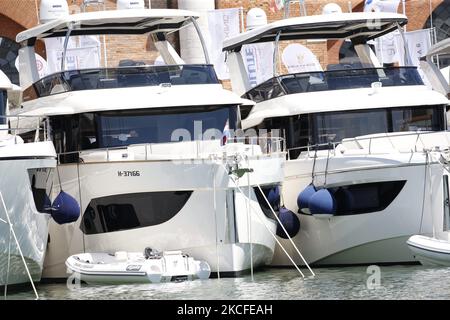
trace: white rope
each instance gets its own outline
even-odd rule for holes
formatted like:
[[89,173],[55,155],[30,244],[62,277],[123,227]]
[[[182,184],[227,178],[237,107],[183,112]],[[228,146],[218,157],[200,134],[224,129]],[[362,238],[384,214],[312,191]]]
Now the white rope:
[[[248,194],[247,199],[247,215],[249,235],[250,249],[251,270],[251,277],[252,281],[254,281],[254,277],[253,254],[252,233],[251,221],[250,212],[250,198],[251,200],[250,191],[250,171],[247,175]],[[250,165],[249,160],[247,155],[247,162],[248,168]]]
[[433,238],[435,238],[435,229],[432,204],[432,178],[431,165],[433,161],[433,159],[431,153],[432,152],[427,151],[427,155],[429,152],[430,156],[430,160],[431,160],[428,166],[429,179],[429,183],[430,207],[430,213],[431,217],[432,229]]
[[220,279],[220,260],[218,244],[218,232],[217,215],[216,196],[216,173],[214,170],[213,175],[213,201],[214,219],[215,223],[216,243],[216,249],[217,269],[217,274],[219,281]]
[[9,214],[5,203],[4,200],[2,192],[0,190],[0,197],[2,202],[3,208],[5,212],[9,226],[10,226],[10,231],[12,234],[16,243],[19,252],[22,260],[32,287],[36,297],[36,299],[40,299],[36,289],[32,278],[23,254],[18,240],[14,231],[13,226],[10,220]]
[[[282,223],[278,217],[270,204],[268,200],[264,195],[263,197],[271,210],[276,219],[282,228],[286,235],[290,241],[294,248],[297,252],[301,258],[305,265],[309,270],[314,277],[316,275],[310,267],[306,260],[303,256],[298,248],[295,244]],[[262,194],[262,190],[259,184],[257,184],[258,188]]]
[[[304,279],[306,277],[305,276],[301,270],[299,268],[295,262],[286,250],[278,239],[277,237],[270,229],[267,225],[265,221],[256,213],[256,209],[254,207],[252,203],[251,202],[252,213],[254,209],[255,214],[258,218],[263,224],[268,231],[286,255],[297,270]],[[238,190],[245,196],[245,194],[239,186],[237,185],[235,180],[230,176],[229,176],[231,180],[235,185]],[[222,165],[224,169],[226,173],[227,171],[226,167],[222,164]]]

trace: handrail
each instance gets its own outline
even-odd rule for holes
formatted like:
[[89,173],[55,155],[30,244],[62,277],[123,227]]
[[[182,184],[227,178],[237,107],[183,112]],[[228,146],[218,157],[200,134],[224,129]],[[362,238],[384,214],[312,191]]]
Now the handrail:
[[[361,147],[360,150],[368,150],[368,154],[372,154],[372,143],[374,140],[387,139],[391,144],[394,149],[395,147],[392,140],[399,137],[413,136],[417,136],[416,142],[414,144],[414,150],[407,151],[398,150],[399,153],[406,153],[417,152],[417,145],[419,141],[423,144],[425,143],[421,140],[421,136],[435,134],[444,133],[448,133],[450,138],[450,132],[446,131],[415,131],[417,132],[393,133],[388,133],[388,135],[369,136],[365,137],[366,136],[351,138],[347,138],[340,142],[334,142],[296,147],[286,149],[289,156],[291,151],[306,150],[309,156],[310,151],[317,149],[321,147],[328,147],[335,152],[338,145],[347,142],[353,142],[368,141],[369,145],[369,148]],[[450,140],[449,142],[448,149],[450,149]]]
[[[142,148],[143,157],[142,161],[148,161],[151,155],[168,155],[168,152],[159,152],[155,150],[155,146],[171,144],[190,143],[188,142],[168,141],[170,142],[156,143],[148,143],[132,144],[125,146],[99,148],[65,152],[58,153],[58,164],[60,161],[61,157],[75,155],[82,159],[87,155],[95,153],[106,153],[106,162],[111,162],[111,152],[123,150],[127,152],[131,149]],[[243,144],[249,146],[259,146],[262,153],[255,154],[255,150],[253,147],[251,156],[262,155],[278,155],[286,153],[286,146],[285,139],[280,137],[230,137],[225,145],[236,144]],[[214,158],[219,154],[218,158],[220,158],[224,155],[222,150],[218,148],[215,150],[205,150],[204,144],[201,142],[211,143],[215,141],[217,142],[217,146],[219,147],[219,140],[196,140],[194,141],[189,141],[193,143],[191,147],[196,149],[190,149],[192,152],[181,154],[181,156],[185,156],[187,158],[177,158],[173,160],[197,160],[206,160]],[[121,159],[121,161],[126,161],[126,159]]]
[[[35,135],[34,142],[39,142],[41,138],[40,133],[43,133],[42,137],[43,141],[50,141],[50,138],[48,134],[48,128],[45,121],[46,117],[45,116],[25,115],[0,115],[0,119],[10,120],[9,123],[0,124],[0,132],[5,131],[9,133],[14,138],[15,144],[19,144],[17,138],[21,133],[26,133],[35,131]],[[29,126],[20,126],[20,121],[25,119],[36,120],[34,124],[28,124]],[[15,124],[11,124],[11,118],[17,122]]]

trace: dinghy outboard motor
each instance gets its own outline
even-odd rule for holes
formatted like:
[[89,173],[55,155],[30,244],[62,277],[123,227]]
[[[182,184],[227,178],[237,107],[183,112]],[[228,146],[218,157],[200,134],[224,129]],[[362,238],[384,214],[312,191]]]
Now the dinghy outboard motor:
[[59,224],[66,224],[71,223],[77,221],[80,216],[80,207],[78,203],[72,196],[68,194],[63,191],[61,191],[54,201],[51,208],[51,215],[54,220]]
[[149,247],[146,247],[144,251],[144,255],[145,259],[152,259],[161,257],[161,253]]
[[[281,207],[279,213],[279,219],[286,230],[290,238],[291,238],[295,237],[298,233],[300,229],[300,221],[296,214],[284,207]],[[278,223],[276,232],[277,236],[278,236],[284,239],[288,239],[288,237],[282,227]]]

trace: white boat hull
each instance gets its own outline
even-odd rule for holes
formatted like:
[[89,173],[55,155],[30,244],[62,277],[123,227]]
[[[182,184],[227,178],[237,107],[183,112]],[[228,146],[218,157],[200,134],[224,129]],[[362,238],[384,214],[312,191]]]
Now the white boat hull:
[[[44,268],[44,278],[67,278],[67,272],[64,263],[69,256],[82,252],[104,252],[113,253],[117,251],[140,252],[146,247],[151,247],[160,251],[180,250],[198,259],[205,260],[211,267],[213,273],[217,272],[234,274],[249,270],[252,260],[254,268],[271,262],[275,247],[275,240],[269,232],[276,233],[276,223],[274,218],[268,218],[261,209],[254,191],[256,184],[264,185],[281,183],[283,176],[284,155],[250,160],[249,166],[255,170],[250,174],[252,214],[248,215],[246,198],[229,179],[228,174],[220,163],[210,162],[144,161],[102,162],[62,165],[58,167],[64,190],[80,200],[82,216],[92,199],[138,193],[193,191],[191,195],[180,211],[167,221],[154,225],[94,234],[84,234],[80,228],[83,222],[83,217],[73,224],[62,226],[50,225],[50,234],[51,238]],[[247,173],[238,181],[242,191],[247,195]],[[124,171],[131,172],[139,172],[139,176],[124,177],[117,174]]]
[[[38,211],[36,207],[32,191],[29,170],[41,168],[40,174],[52,175],[57,160],[44,158],[4,160],[0,159],[0,172],[2,176],[0,180],[0,188],[12,225],[25,260],[33,280],[38,282],[41,277],[47,244],[49,215]],[[0,286],[27,283],[29,279],[16,243],[10,231],[10,226],[6,223],[8,220],[5,214],[3,206],[0,201],[0,218],[4,221],[0,221]],[[42,143],[39,148],[54,150],[51,144]],[[30,148],[25,143],[22,148]]]
[[[384,210],[360,214],[336,216],[324,219],[305,214],[298,214],[301,224],[300,232],[293,238],[294,242],[300,249],[308,263],[319,266],[374,264],[417,263],[405,242],[411,235],[419,232],[428,233],[432,230],[431,212],[443,212],[443,177],[445,172],[441,164],[434,163],[425,170],[425,155],[421,153],[399,154],[392,153],[383,155],[349,156],[330,159],[327,185],[347,185],[391,181],[407,181],[396,197]],[[298,212],[297,201],[298,194],[310,183],[313,159],[289,160],[286,165],[286,179],[283,185],[283,193],[287,208],[294,212]],[[323,185],[324,177],[325,159],[318,159],[316,165],[316,185]],[[277,246],[272,264],[276,266],[286,266],[291,264]],[[289,248],[289,252],[295,257],[295,252],[287,240],[282,240],[283,245]],[[302,260],[297,257],[295,262],[302,266]],[[431,183],[428,177],[430,173],[433,177]]]
[[408,239],[407,244],[414,256],[414,258],[424,265],[450,266],[450,242],[445,240],[441,240],[430,237],[423,236],[419,235],[414,235]]

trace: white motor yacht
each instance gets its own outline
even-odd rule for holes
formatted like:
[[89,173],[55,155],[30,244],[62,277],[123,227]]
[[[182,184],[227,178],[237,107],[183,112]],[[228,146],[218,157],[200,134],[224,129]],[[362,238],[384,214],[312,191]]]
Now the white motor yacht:
[[8,92],[14,88],[8,79],[0,70],[0,215],[0,287],[23,284],[40,280],[47,246],[48,226],[51,214],[48,210],[51,205],[48,201],[52,190],[54,170],[56,166],[56,154],[52,142],[47,140],[45,132],[39,132],[39,119],[34,119],[35,126],[33,131],[36,135],[32,141],[24,141],[18,134],[18,130],[25,127],[9,128],[8,124],[11,120],[24,119],[8,116]]
[[[61,227],[51,222],[50,240],[44,272],[46,278],[67,278],[65,262],[69,256],[82,253],[142,252],[147,246],[159,251],[179,250],[209,264],[213,273],[224,275],[234,275],[271,262],[275,246],[276,219],[273,211],[278,210],[276,197],[269,208],[264,194],[277,189],[283,179],[283,168],[285,161],[282,139],[274,137],[253,141],[244,137],[232,137],[231,132],[240,128],[239,106],[251,103],[222,88],[205,50],[205,64],[185,64],[167,40],[169,35],[193,23],[202,38],[196,22],[197,13],[181,10],[133,9],[82,13],[57,19],[18,34],[17,40],[22,46],[20,53],[21,85],[24,89],[22,108],[14,110],[18,114],[48,116],[52,138],[58,154],[58,174],[54,182],[58,191],[60,186],[81,204],[81,217],[77,221]],[[71,38],[84,35],[126,36],[144,36],[155,45],[164,61],[165,65],[150,65],[146,63],[130,63],[93,69],[66,69],[39,79],[35,71],[34,44],[39,40],[57,37]]]
[[[415,263],[415,259],[405,243],[408,238],[415,233],[429,234],[433,230],[429,212],[442,212],[449,199],[447,161],[450,139],[446,124],[447,97],[425,86],[415,66],[385,66],[380,63],[371,46],[371,41],[398,29],[402,36],[402,28],[407,22],[406,16],[394,13],[371,12],[367,13],[339,13],[291,18],[267,24],[224,41],[224,51],[228,51],[228,63],[233,81],[233,91],[255,102],[255,106],[242,115],[244,128],[276,129],[285,131],[288,154],[282,191],[285,206],[296,213],[301,226],[298,232],[293,233],[293,239],[309,263],[320,266],[369,264]],[[287,42],[315,43],[326,40],[351,41],[357,55],[355,63],[329,65],[321,70],[280,75],[276,67],[272,78],[252,88],[243,65],[242,47],[248,44],[275,42],[274,61],[278,61],[278,48]],[[279,266],[291,264],[278,249],[272,264]],[[283,240],[283,244],[289,247],[289,241]],[[410,61],[407,51],[405,61]]]

